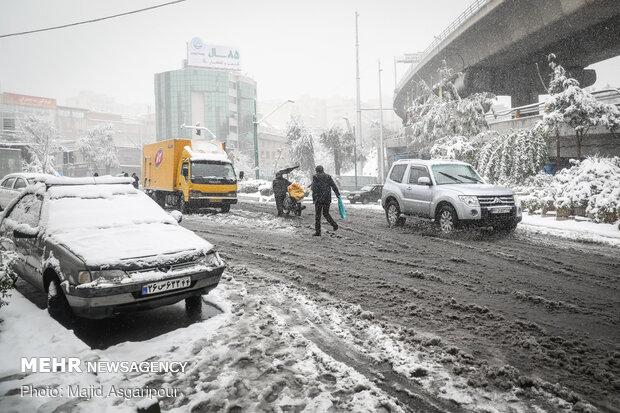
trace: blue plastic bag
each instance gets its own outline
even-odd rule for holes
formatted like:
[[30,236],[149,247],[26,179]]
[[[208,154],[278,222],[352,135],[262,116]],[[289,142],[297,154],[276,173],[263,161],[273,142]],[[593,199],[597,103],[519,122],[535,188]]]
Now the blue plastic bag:
[[339,214],[341,219],[346,220],[348,216],[341,197],[338,197],[338,206]]

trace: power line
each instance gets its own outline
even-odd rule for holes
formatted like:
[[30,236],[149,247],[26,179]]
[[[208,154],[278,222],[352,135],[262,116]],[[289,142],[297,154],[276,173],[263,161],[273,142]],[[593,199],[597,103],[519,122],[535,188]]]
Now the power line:
[[184,2],[188,0],[175,0],[169,2],[136,10],[125,12],[103,17],[82,21],[56,26],[14,33],[0,35],[0,38],[12,37],[41,32],[48,31],[81,25],[85,24],[92,23],[124,16],[134,14],[159,8],[174,4]]

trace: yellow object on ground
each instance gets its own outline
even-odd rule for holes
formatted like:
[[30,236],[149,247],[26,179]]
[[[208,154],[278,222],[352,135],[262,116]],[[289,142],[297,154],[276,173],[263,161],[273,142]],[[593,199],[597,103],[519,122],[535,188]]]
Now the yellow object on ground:
[[292,198],[296,201],[299,201],[304,198],[305,194],[305,192],[304,187],[300,184],[296,182],[295,182],[288,186],[288,192],[291,198]]

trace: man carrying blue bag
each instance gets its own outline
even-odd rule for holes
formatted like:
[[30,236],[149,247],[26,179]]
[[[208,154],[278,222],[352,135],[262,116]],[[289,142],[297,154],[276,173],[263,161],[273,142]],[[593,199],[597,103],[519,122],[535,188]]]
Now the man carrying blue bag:
[[332,177],[324,172],[323,166],[318,165],[315,169],[316,173],[313,177],[311,186],[313,201],[315,205],[315,236],[321,236],[321,216],[325,217],[328,222],[333,227],[334,231],[338,229],[338,225],[331,216],[329,211],[331,203],[331,191],[333,190],[337,197],[340,198],[340,193]]

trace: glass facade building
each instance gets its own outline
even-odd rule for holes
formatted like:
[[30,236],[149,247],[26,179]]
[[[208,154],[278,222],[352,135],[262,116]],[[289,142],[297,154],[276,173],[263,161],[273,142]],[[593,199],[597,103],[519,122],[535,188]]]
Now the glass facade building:
[[182,69],[155,74],[156,130],[157,140],[183,137],[190,138],[195,135],[193,130],[181,128],[181,125],[194,125],[198,123],[212,131],[219,141],[226,142],[228,147],[245,151],[253,148],[253,128],[252,121],[255,113],[256,85],[255,81],[234,71],[195,67],[186,67]]

